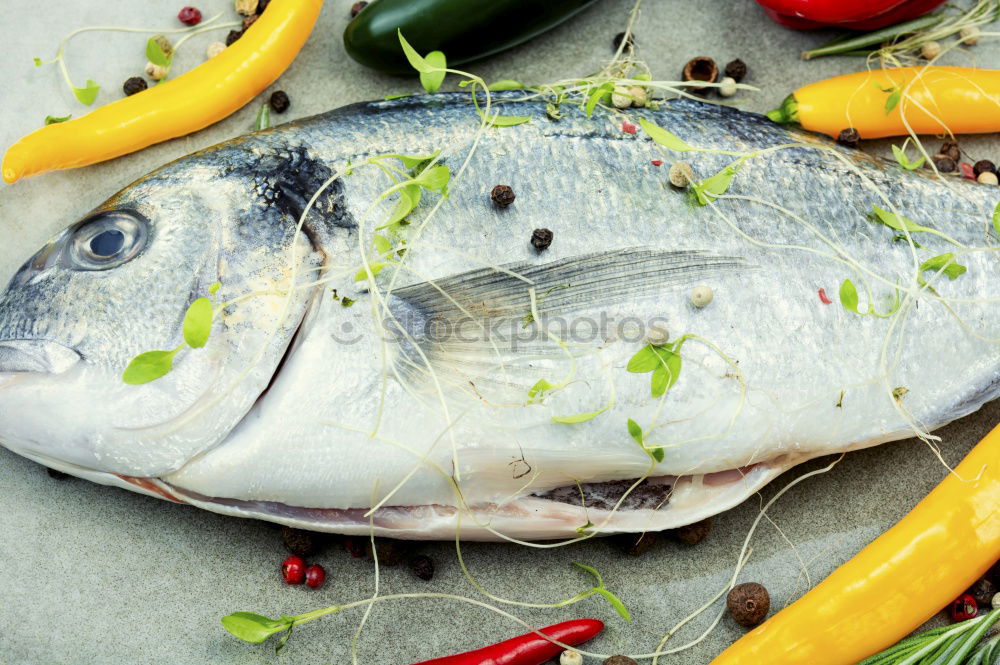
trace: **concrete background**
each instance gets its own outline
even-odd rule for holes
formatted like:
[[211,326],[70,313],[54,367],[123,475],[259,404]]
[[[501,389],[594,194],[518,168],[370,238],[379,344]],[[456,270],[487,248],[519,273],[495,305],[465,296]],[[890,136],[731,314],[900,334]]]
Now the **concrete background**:
[[[288,615],[362,598],[373,593],[373,566],[332,546],[313,558],[328,568],[328,583],[319,591],[282,585],[276,570],[285,553],[277,526],[225,517],[78,480],[53,481],[41,467],[0,448],[0,665],[107,663],[292,663],[305,665],[349,662],[349,645],[362,613],[335,615],[301,628],[278,658],[271,644],[252,646],[233,639],[220,627],[219,617],[237,610]],[[560,610],[506,609],[539,626],[582,615],[605,619],[609,628],[591,647],[604,653],[652,651],[661,634],[727,583],[742,541],[761,504],[791,479],[828,461],[823,459],[792,471],[743,505],[718,517],[709,541],[691,548],[664,542],[640,559],[627,557],[605,540],[554,550],[535,550],[508,545],[470,544],[463,549],[470,569],[491,593],[524,602],[555,602],[589,587],[588,577],[570,565],[573,560],[596,566],[634,614],[628,625],[597,598]],[[893,523],[942,478],[946,471],[923,443],[907,441],[849,455],[830,473],[808,480],[780,500],[753,540],[754,553],[741,580],[758,580],[770,588],[776,609],[792,601],[808,587],[799,556],[813,584]],[[738,55],[751,66],[749,81],[762,91],[741,97],[744,108],[763,112],[804,82],[861,68],[858,59],[798,60],[799,51],[826,40],[827,35],[792,33],[769,23],[751,0],[647,0],[636,31],[639,51],[660,78],[676,76],[686,59],[707,54],[723,63]],[[175,27],[176,3],[111,1],[70,3],[53,0],[9,0],[3,4],[0,39],[5,55],[0,61],[0,147],[41,125],[45,115],[83,114],[54,67],[34,68],[31,57],[51,58],[62,35],[85,24]],[[252,129],[258,102],[209,129],[105,164],[40,177],[0,189],[0,280],[4,281],[45,240],[129,182],[170,159]],[[360,663],[403,664],[481,646],[524,631],[487,611],[447,601],[414,600],[376,605],[358,646]],[[330,0],[305,50],[277,85],[291,95],[292,110],[279,120],[293,119],[352,102],[417,90],[415,81],[368,72],[345,56],[340,37],[348,18],[349,0]],[[572,22],[512,52],[466,67],[488,78],[538,82],[595,71],[611,54],[611,37],[623,29],[631,0],[602,0]],[[91,32],[72,42],[66,57],[78,85],[89,76],[103,85],[98,104],[118,99],[123,79],[142,72],[145,35]],[[383,570],[381,593],[432,590],[482,599],[461,575],[452,544],[419,545],[437,563],[438,573],[430,584],[418,580],[404,567]],[[942,431],[944,459],[953,464],[999,420],[1000,408],[996,404]],[[743,632],[727,619],[698,647],[662,662],[705,663]],[[200,63],[206,43],[224,37],[225,30],[192,39],[179,54],[175,72]],[[997,45],[983,44],[949,62],[990,66],[1000,53]],[[995,138],[962,141],[973,160],[1000,154]],[[715,607],[674,639],[677,645],[699,634],[714,616]],[[233,17],[229,0],[210,0],[200,6],[207,17],[221,10]]]

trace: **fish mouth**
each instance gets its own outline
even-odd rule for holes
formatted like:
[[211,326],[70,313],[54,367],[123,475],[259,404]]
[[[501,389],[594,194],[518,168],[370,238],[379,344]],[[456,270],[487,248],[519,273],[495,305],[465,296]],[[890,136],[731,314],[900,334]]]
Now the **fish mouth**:
[[61,374],[73,368],[82,358],[78,352],[62,344],[47,340],[13,339],[0,341],[0,373],[32,373]]

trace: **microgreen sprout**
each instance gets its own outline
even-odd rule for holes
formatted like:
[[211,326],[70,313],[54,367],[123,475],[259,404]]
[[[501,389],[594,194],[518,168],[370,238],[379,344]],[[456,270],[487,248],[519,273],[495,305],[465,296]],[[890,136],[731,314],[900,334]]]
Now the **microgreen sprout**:
[[271,128],[270,127],[270,107],[268,103],[264,101],[257,115],[255,125],[255,130],[259,131]]
[[[195,349],[204,347],[208,342],[215,313],[213,305],[208,298],[197,298],[187,309],[182,323],[183,343],[171,350],[155,350],[142,353],[132,359],[122,374],[122,379],[126,384],[139,385],[151,382],[161,378],[171,371],[175,356],[186,347]],[[209,290],[210,294],[216,292],[218,287],[214,285]]]
[[65,122],[72,118],[72,114],[61,117],[56,117],[49,115],[45,117],[44,124],[46,125],[55,124]]
[[681,368],[681,358],[679,351],[685,340],[683,337],[673,344],[657,345],[649,344],[641,348],[629,361],[626,368],[629,373],[646,373],[651,372],[651,391],[652,397],[660,397],[672,386],[680,376]]
[[894,230],[911,234],[921,232],[935,235],[951,243],[961,247],[960,243],[949,236],[932,228],[920,225],[902,215],[898,215],[894,213],[884,210],[873,204],[873,221],[880,223]]
[[898,290],[895,293],[895,299],[887,313],[883,314],[876,311],[874,305],[870,303],[867,311],[862,312],[859,308],[859,295],[855,284],[849,279],[845,279],[842,283],[839,292],[840,301],[844,308],[859,315],[864,316],[872,315],[878,318],[890,318],[898,311],[901,304],[901,301]]
[[915,161],[910,161],[905,152],[907,145],[910,141],[908,137],[901,148],[892,144],[892,151],[895,159],[905,170],[915,170],[924,164],[926,158],[922,156]]
[[655,462],[662,462],[664,458],[664,449],[661,447],[654,447],[650,448],[646,446],[644,432],[641,426],[632,419],[630,417],[627,421],[627,430],[629,434],[651,458]]

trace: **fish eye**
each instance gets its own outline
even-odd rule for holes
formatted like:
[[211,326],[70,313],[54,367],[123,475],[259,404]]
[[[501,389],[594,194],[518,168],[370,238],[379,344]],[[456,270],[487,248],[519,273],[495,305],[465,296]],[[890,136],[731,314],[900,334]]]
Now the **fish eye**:
[[82,270],[105,270],[119,266],[135,257],[145,246],[148,235],[148,222],[140,215],[132,211],[121,210],[105,213],[100,213],[78,224],[70,233],[68,252],[68,258],[74,268]]

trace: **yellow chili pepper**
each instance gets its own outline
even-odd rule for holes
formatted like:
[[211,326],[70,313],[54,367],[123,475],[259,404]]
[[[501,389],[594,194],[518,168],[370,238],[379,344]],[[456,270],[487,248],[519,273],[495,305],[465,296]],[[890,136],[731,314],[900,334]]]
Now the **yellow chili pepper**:
[[201,65],[177,78],[99,108],[81,118],[46,126],[24,137],[6,151],[2,165],[3,180],[8,183],[49,171],[84,166],[121,156],[159,142],[191,133],[223,119],[249,102],[283,73],[292,62],[307,39],[322,7],[322,0],[274,0],[239,40]]
[[1000,556],[1000,426],[991,431],[950,474],[899,522],[797,601],[746,635],[713,660],[711,665],[852,665],[900,640],[953,600],[981,576]]
[[861,72],[832,78],[804,86],[787,97],[779,108],[768,113],[768,117],[777,122],[797,123],[806,129],[836,137],[843,129],[854,128],[863,139],[908,135],[907,125],[917,134],[968,134],[1000,131],[1000,71],[955,67],[924,66]]

